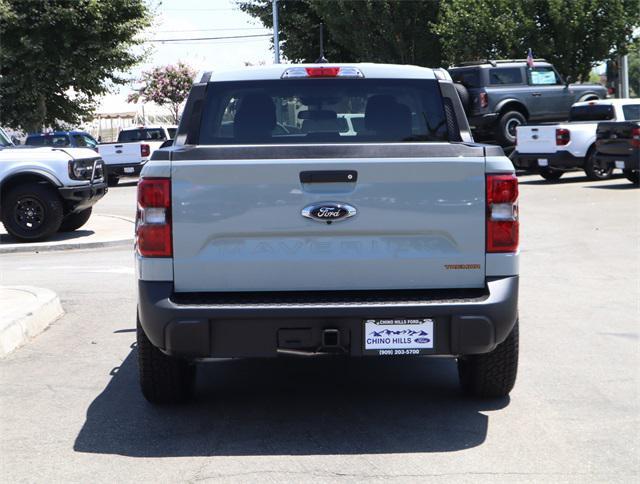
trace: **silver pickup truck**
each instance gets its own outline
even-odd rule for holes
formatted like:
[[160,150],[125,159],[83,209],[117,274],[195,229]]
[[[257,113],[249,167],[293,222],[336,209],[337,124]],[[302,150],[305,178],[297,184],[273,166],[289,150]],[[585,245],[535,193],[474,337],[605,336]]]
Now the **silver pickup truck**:
[[[311,64],[265,66],[205,75],[191,90],[173,147],[157,150],[142,172],[138,188],[136,251],[138,287],[138,359],[141,390],[150,402],[184,401],[192,393],[195,364],[214,358],[330,354],[364,357],[448,356],[457,359],[462,388],[472,395],[501,398],[510,392],[516,380],[518,353],[518,186],[512,164],[499,147],[474,144],[456,89],[445,70],[408,66],[365,64]],[[339,119],[356,114],[365,119],[356,130],[341,130]]]

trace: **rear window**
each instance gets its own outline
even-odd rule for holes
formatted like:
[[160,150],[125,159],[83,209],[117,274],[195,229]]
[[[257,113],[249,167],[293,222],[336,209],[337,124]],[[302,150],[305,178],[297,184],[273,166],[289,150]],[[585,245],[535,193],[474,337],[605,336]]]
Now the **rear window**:
[[463,85],[468,88],[477,88],[482,87],[480,77],[480,73],[479,69],[451,69],[450,72],[452,79],[455,83],[459,83]]
[[24,145],[41,146],[67,147],[70,146],[70,138],[66,135],[44,135],[42,136],[37,136],[27,137]]
[[[367,79],[297,79],[216,83],[208,90],[206,104],[200,129],[199,144],[264,144],[381,142],[448,141],[449,137],[442,99],[436,80]],[[353,123],[353,130],[345,129],[346,116],[360,121]]]
[[625,120],[630,121],[632,120],[635,121],[637,120],[640,121],[640,105],[636,104],[637,105],[623,105],[622,107],[624,118]]
[[118,136],[118,141],[123,143],[141,141],[165,140],[166,138],[163,130],[159,128],[141,128],[134,130],[129,130],[121,131]]
[[495,85],[523,84],[522,70],[519,68],[497,68],[495,69],[490,69],[489,72],[490,80],[490,84]]
[[575,106],[571,107],[569,118],[570,121],[601,121],[614,119],[615,115],[613,105],[594,104],[590,105]]

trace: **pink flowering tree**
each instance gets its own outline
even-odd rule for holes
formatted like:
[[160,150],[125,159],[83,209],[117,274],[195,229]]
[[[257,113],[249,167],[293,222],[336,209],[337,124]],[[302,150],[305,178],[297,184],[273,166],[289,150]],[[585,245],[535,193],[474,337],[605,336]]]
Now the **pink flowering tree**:
[[128,97],[128,102],[137,102],[141,99],[146,102],[153,102],[159,105],[167,107],[170,111],[176,125],[179,120],[179,110],[181,105],[187,97],[196,74],[195,70],[180,61],[177,65],[172,65],[157,67],[144,73],[142,77],[142,87]]

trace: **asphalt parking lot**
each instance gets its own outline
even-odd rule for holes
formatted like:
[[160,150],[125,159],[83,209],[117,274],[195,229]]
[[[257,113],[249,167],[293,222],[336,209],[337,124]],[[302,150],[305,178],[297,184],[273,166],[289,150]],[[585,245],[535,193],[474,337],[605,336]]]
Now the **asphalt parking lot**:
[[[66,314],[36,339],[0,361],[0,446],[2,482],[148,482],[205,481],[242,482],[426,481],[487,482],[637,482],[640,471],[640,289],[640,191],[623,178],[593,183],[577,172],[551,184],[534,175],[520,176],[521,204],[520,370],[517,384],[509,399],[486,401],[464,398],[458,387],[455,363],[444,359],[349,360],[335,359],[288,359],[269,361],[220,361],[200,368],[195,402],[179,407],[151,407],[138,391],[135,355],[135,304],[133,259],[130,247],[0,255],[1,285],[38,285],[58,292]],[[134,183],[113,188],[96,209],[96,213],[133,217]]]

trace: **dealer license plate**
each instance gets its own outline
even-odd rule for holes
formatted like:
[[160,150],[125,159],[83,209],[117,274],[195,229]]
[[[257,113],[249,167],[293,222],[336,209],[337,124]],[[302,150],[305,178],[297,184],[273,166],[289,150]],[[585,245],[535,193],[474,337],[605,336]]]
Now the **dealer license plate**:
[[434,347],[434,320],[427,318],[411,319],[399,318],[397,319],[370,319],[364,321],[364,354],[385,355],[416,355],[430,352]]
[[132,167],[125,167],[124,169],[124,173],[134,173],[134,168]]
[[538,159],[538,166],[543,167],[549,166],[548,165],[548,159],[540,158],[542,159]]
[[615,161],[615,167],[619,169],[624,169],[625,167],[625,162],[623,161]]

